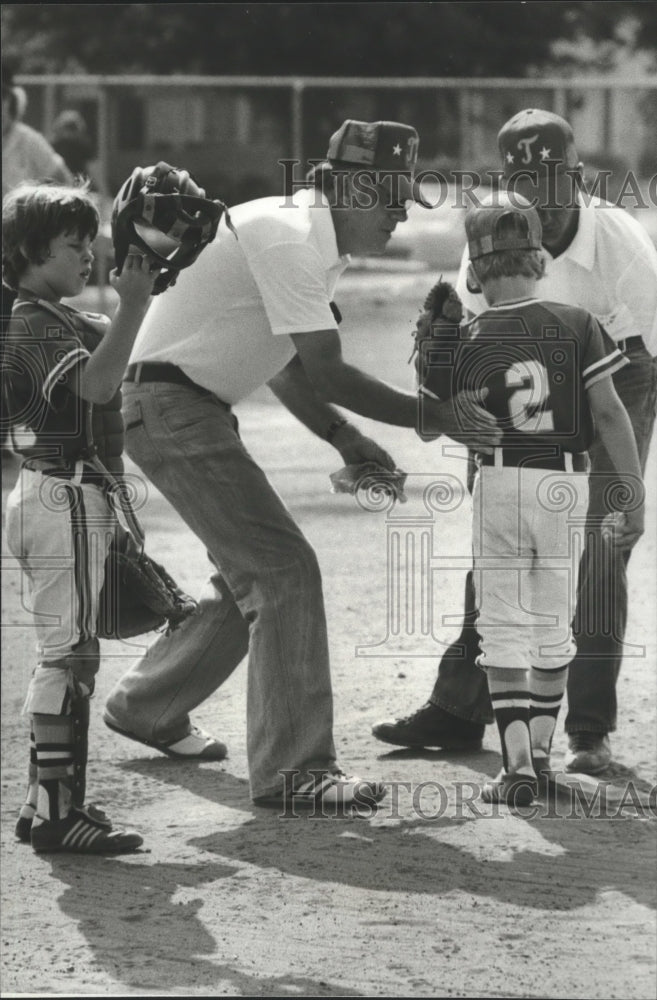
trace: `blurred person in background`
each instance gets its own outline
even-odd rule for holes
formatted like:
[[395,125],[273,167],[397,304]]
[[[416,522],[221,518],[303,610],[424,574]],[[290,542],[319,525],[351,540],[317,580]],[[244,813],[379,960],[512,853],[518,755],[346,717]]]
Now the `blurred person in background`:
[[75,176],[91,180],[93,185],[93,179],[90,175],[89,166],[95,155],[95,148],[85,120],[79,111],[72,109],[65,109],[55,120],[52,130],[52,148],[61,156],[70,172]]
[[2,67],[2,186],[3,196],[24,180],[51,181],[69,185],[73,178],[63,159],[51,146],[41,133],[27,125],[21,120],[25,113],[27,100],[24,90],[14,85],[14,72],[11,66],[3,60]]

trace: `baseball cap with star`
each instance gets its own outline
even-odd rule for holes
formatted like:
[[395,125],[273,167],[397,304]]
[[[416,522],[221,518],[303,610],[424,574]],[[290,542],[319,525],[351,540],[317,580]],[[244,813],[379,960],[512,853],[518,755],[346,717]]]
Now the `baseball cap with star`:
[[396,180],[400,197],[416,201],[428,208],[434,207],[422,197],[419,183],[414,178],[420,137],[414,127],[405,124],[389,121],[366,122],[347,119],[331,137],[326,158],[334,166],[360,167],[364,170],[377,173],[385,177],[393,176]]
[[576,167],[579,161],[574,142],[573,130],[567,121],[554,113],[540,109],[531,108],[523,110],[507,121],[498,134],[498,144],[503,160],[504,177],[508,179],[519,172],[538,174],[543,170],[561,167],[566,169]]

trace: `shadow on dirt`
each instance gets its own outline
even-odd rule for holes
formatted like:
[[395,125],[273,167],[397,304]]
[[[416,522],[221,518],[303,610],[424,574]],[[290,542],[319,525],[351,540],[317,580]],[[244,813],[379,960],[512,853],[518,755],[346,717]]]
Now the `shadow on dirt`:
[[[98,966],[117,983],[121,983],[139,995],[186,995],[184,990],[206,988],[206,995],[295,997],[344,995],[342,985],[325,983],[294,974],[269,978],[250,975],[236,968],[248,953],[248,942],[242,955],[233,954],[235,945],[227,946],[220,933],[214,938],[199,915],[204,900],[190,897],[190,891],[234,877],[241,869],[231,864],[208,862],[177,864],[140,861],[141,855],[131,855],[128,861],[103,857],[51,855],[52,877],[66,887],[58,901],[62,913],[73,922],[84,937]],[[240,890],[239,881],[232,888],[229,881],[222,884],[237,894]],[[365,995],[349,985],[347,996]]]
[[[646,906],[657,908],[654,874],[654,820],[610,813],[593,814],[588,818],[568,803],[558,810],[544,802],[534,815],[526,812],[527,843],[500,841],[501,824],[509,821],[508,807],[482,807],[478,817],[466,808],[456,811],[449,806],[436,818],[426,820],[413,815],[409,799],[401,799],[403,815],[388,821],[385,817],[386,802],[377,819],[339,819],[298,813],[282,818],[277,810],[258,809],[249,799],[247,783],[225,773],[163,760],[129,760],[118,766],[168,785],[183,787],[200,798],[253,815],[237,827],[192,840],[187,843],[221,857],[320,881],[373,890],[443,894],[458,891],[536,910],[569,911],[593,902],[599,892],[615,890]],[[468,826],[467,847],[454,843],[454,830]],[[488,832],[503,849],[485,851]]]
[[[321,883],[379,892],[431,894],[435,899],[461,893],[466,907],[487,899],[536,912],[571,912],[594,902],[601,893],[617,892],[646,907],[655,908],[653,821],[551,816],[546,808],[534,819],[519,823],[502,806],[480,817],[448,807],[438,818],[424,820],[413,814],[408,799],[392,820],[383,808],[376,818],[339,819],[303,813],[282,818],[279,810],[258,808],[250,801],[248,782],[222,770],[158,758],[124,760],[116,769],[138,776],[154,789],[183,789],[201,800],[235,812],[235,825],[229,811],[217,833],[185,839],[183,817],[166,837],[180,836],[180,863],[162,862],[144,852],[121,859],[68,856],[49,856],[53,878],[65,887],[57,902],[63,914],[79,928],[100,970],[137,993],[162,995],[191,987],[207,989],[208,995],[311,996],[366,996],[351,984],[317,981],[298,975],[258,977],[240,969],[249,954],[247,940],[237,956],[235,941],[200,916],[208,890],[221,894],[221,912],[228,924],[246,889],[243,878],[267,871]],[[376,910],[362,912],[363,926],[382,922]]]

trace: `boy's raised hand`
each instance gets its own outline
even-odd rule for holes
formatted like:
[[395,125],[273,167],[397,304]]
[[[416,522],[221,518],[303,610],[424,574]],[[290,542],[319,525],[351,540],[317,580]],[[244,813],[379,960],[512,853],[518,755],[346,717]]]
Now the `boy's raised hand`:
[[160,269],[141,249],[131,245],[125,260],[120,275],[115,268],[110,275],[110,283],[124,303],[129,302],[137,304],[145,303],[153,293],[153,286]]

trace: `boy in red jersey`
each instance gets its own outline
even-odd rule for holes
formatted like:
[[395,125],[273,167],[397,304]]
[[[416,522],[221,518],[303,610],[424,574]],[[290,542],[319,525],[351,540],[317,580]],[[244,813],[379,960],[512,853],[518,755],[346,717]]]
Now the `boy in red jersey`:
[[[643,495],[639,458],[629,419],[614,389],[611,375],[627,362],[588,311],[536,298],[536,285],[542,276],[541,225],[537,212],[518,197],[498,192],[490,204],[472,209],[466,218],[471,282],[482,289],[489,308],[461,327],[444,357],[450,359],[452,396],[464,389],[482,391],[485,408],[494,415],[504,436],[492,454],[481,454],[474,492],[473,550],[481,653],[476,663],[485,671],[502,746],[503,769],[496,779],[484,786],[484,800],[521,804],[530,803],[537,789],[537,774],[548,771],[552,738],[574,649],[571,626],[576,592],[578,556],[574,540],[585,524],[588,500],[587,455],[595,426],[627,491],[627,504],[621,515],[609,519],[609,545],[631,546],[643,532]],[[435,372],[440,395],[444,392],[445,370]],[[431,393],[432,377],[427,378],[423,391]]]

